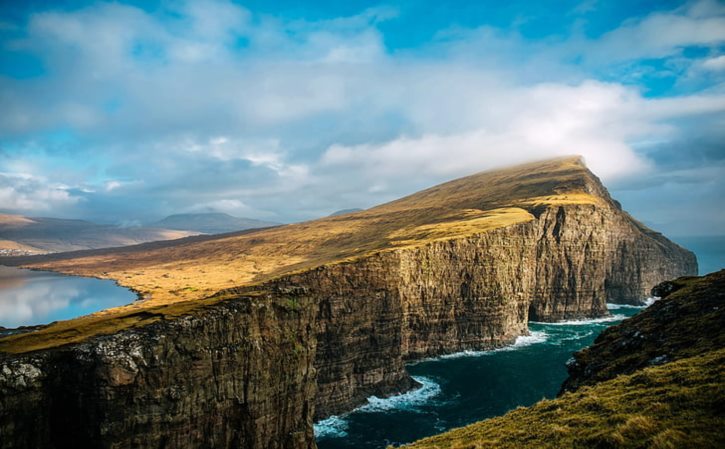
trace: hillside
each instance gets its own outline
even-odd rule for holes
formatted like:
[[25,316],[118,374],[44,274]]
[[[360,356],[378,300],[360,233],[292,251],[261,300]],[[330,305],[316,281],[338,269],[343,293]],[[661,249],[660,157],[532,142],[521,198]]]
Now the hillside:
[[[360,259],[372,254],[451,240],[534,221],[549,209],[557,209],[559,215],[569,206],[608,210],[619,213],[619,206],[614,202],[596,177],[588,170],[580,157],[570,157],[521,165],[505,169],[481,173],[445,183],[386,204],[355,213],[324,218],[312,221],[197,240],[184,240],[168,245],[145,245],[91,252],[19,260],[25,266],[70,274],[113,279],[143,295],[146,301],[99,313],[103,320],[174,303],[211,297],[226,289],[258,285],[276,278],[322,266]],[[666,249],[666,254],[682,249],[625,215],[624,219],[650,244]],[[192,303],[180,305],[178,310],[185,311],[196,306]],[[127,326],[119,322],[113,324],[112,329]],[[177,314],[165,307],[163,313]],[[96,318],[90,318],[96,328]]]
[[279,225],[279,223],[270,222],[246,218],[235,217],[225,213],[187,213],[185,214],[174,214],[152,224],[154,227],[195,232],[209,234],[218,234],[251,229],[270,227]]
[[6,256],[63,252],[134,245],[146,242],[177,239],[196,234],[191,232],[161,228],[135,227],[121,227],[110,225],[102,225],[82,220],[73,220],[53,218],[26,217],[18,215],[0,214],[0,256]]
[[678,290],[636,316],[604,331],[592,346],[576,354],[577,363],[565,384],[565,389],[577,391],[565,393],[555,400],[544,400],[530,407],[519,408],[501,417],[493,418],[404,446],[411,449],[516,448],[575,448],[579,447],[614,448],[720,448],[725,446],[725,418],[722,407],[725,396],[725,270],[704,277],[680,279],[660,286],[656,293],[674,289]]
[[46,262],[41,259],[28,265],[73,274],[112,278],[160,302],[204,298],[226,288],[259,283],[285,274],[363,256],[375,252],[424,244],[431,241],[455,238],[530,221],[547,206],[566,204],[605,204],[611,201],[598,182],[577,157],[526,165],[475,175],[446,183],[398,200],[360,212],[213,239],[199,243],[182,244],[160,249],[130,248],[111,251],[102,255]]
[[653,295],[662,298],[647,309],[646,313],[642,313],[617,326],[609,328],[600,335],[592,346],[575,354],[575,360],[568,367],[570,376],[563,386],[563,390],[570,391],[616,377],[621,374],[628,374],[651,365],[661,364],[719,349],[725,348],[725,291],[725,269],[703,277],[682,278],[660,284],[653,289]]
[[[416,386],[405,368],[407,361],[465,350],[485,350],[509,345],[528,332],[528,320],[551,321],[605,316],[608,302],[640,303],[654,285],[669,278],[697,273],[695,255],[631,219],[578,157],[570,157],[522,165],[461,178],[364,211],[285,226],[113,249],[14,259],[17,265],[109,278],[144,294],[144,301],[51,325],[33,332],[0,338],[0,390],[13,391],[0,406],[0,431],[8,435],[5,447],[74,447],[82,440],[92,447],[230,447],[294,449],[314,449],[313,420],[350,410],[374,394],[382,398]],[[47,403],[64,405],[48,409]]]

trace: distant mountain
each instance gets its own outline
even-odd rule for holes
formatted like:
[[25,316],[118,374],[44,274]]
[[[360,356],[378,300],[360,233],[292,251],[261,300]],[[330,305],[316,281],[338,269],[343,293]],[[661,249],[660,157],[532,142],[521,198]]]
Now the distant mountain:
[[336,211],[329,215],[330,216],[335,216],[344,215],[350,213],[358,212],[364,210],[360,208],[351,208],[349,209],[344,209]]
[[279,225],[279,223],[269,222],[253,219],[236,217],[225,213],[187,213],[185,214],[174,214],[154,223],[153,226],[163,228],[190,231],[209,234],[215,234],[274,226]]
[[82,220],[74,220],[54,218],[43,218],[27,217],[19,215],[0,214],[0,256],[22,255],[124,246],[154,241],[177,239],[199,233],[178,230],[144,227],[120,227],[112,225],[104,225]]

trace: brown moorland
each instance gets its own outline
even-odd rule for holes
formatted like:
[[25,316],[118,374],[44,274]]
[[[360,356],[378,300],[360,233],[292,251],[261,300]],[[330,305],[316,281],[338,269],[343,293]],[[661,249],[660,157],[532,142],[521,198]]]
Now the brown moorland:
[[346,262],[378,252],[425,244],[436,240],[456,238],[529,221],[542,209],[553,204],[595,204],[612,201],[595,176],[588,170],[580,157],[566,157],[481,173],[448,182],[367,210],[295,224],[205,238],[184,239],[171,243],[143,245],[46,257],[42,256],[20,259],[14,263],[26,267],[115,280],[121,285],[137,291],[144,300],[77,319],[55,323],[37,332],[0,339],[0,351],[26,352],[80,341],[92,335],[111,333],[131,326],[142,325],[167,317],[185,314],[196,308],[224,299],[218,292],[226,289],[244,287],[250,295],[265,282],[277,277],[329,264]]

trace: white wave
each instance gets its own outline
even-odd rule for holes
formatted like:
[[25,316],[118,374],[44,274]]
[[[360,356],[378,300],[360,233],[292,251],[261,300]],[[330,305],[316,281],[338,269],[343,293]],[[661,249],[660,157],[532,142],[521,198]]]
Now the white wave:
[[488,350],[467,350],[424,359],[410,363],[414,364],[427,361],[454,359],[466,357],[477,357],[503,352],[512,351],[535,344],[542,343],[547,341],[548,335],[542,331],[531,331],[529,335],[519,336],[513,344],[499,348]]
[[642,305],[621,304],[607,303],[607,308],[610,310],[614,310],[626,308],[633,309],[642,309],[651,306],[655,302],[662,298],[656,297],[649,297],[644,300],[644,304]]
[[440,394],[441,390],[440,385],[429,378],[420,376],[411,376],[414,380],[421,384],[421,387],[398,395],[382,398],[372,396],[367,399],[368,403],[354,410],[357,411],[372,412],[387,411],[395,409],[410,410],[420,406],[427,402],[432,398]]
[[618,321],[628,318],[624,315],[619,314],[599,318],[576,320],[572,320],[553,322],[530,322],[533,323],[543,325],[559,326],[564,325],[586,325]]
[[498,349],[497,351],[503,351],[512,350],[523,347],[529,346],[533,344],[542,343],[547,341],[548,335],[543,331],[531,331],[529,335],[521,336],[518,337],[513,345]]
[[338,416],[331,416],[314,424],[313,428],[315,437],[320,438],[336,437],[338,438],[347,436],[348,421],[344,417]]
[[590,330],[590,331],[582,333],[576,333],[572,334],[569,336],[560,338],[557,342],[574,341],[586,338],[594,334],[594,330]]
[[641,309],[647,307],[644,305],[639,305],[621,304],[607,303],[607,309],[609,310],[630,309]]

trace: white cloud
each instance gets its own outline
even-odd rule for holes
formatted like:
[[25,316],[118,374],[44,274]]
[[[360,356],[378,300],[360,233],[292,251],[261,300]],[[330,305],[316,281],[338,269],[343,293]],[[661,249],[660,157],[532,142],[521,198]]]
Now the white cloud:
[[720,55],[720,56],[709,58],[702,62],[701,67],[706,70],[716,72],[720,72],[725,71],[725,55]]
[[45,179],[25,173],[0,173],[0,209],[10,211],[32,212],[45,211],[60,207],[66,207],[76,203],[81,199],[69,193],[69,187],[61,184],[50,183]]
[[[715,2],[699,2],[677,10],[660,12],[628,21],[596,41],[575,35],[568,40],[532,43],[520,35],[487,27],[443,31],[427,48],[389,53],[377,24],[396,15],[396,10],[375,8],[354,16],[321,21],[289,21],[255,14],[228,1],[186,2],[169,15],[106,2],[79,11],[40,13],[31,19],[28,38],[14,44],[41,55],[51,72],[50,77],[16,81],[0,79],[0,94],[5,112],[0,118],[0,133],[15,138],[67,126],[79,131],[89,141],[74,151],[111,162],[97,169],[108,182],[92,189],[113,213],[129,212],[110,199],[132,194],[140,207],[172,213],[181,210],[222,210],[236,215],[277,213],[280,221],[300,219],[340,208],[367,206],[446,179],[505,164],[565,154],[583,154],[593,169],[607,181],[629,176],[647,176],[656,170],[656,146],[692,132],[680,121],[723,114],[725,101],[717,90],[657,100],[645,97],[637,88],[595,81],[598,69],[633,59],[678,55],[686,45],[717,46],[725,40],[723,9]],[[29,194],[18,180],[4,186],[2,204],[14,209],[52,208],[78,201],[67,189],[52,187],[49,180]],[[685,62],[719,74],[722,58],[713,49],[707,57]],[[73,176],[93,178],[92,168],[82,165]],[[140,179],[132,187],[119,179]]]

